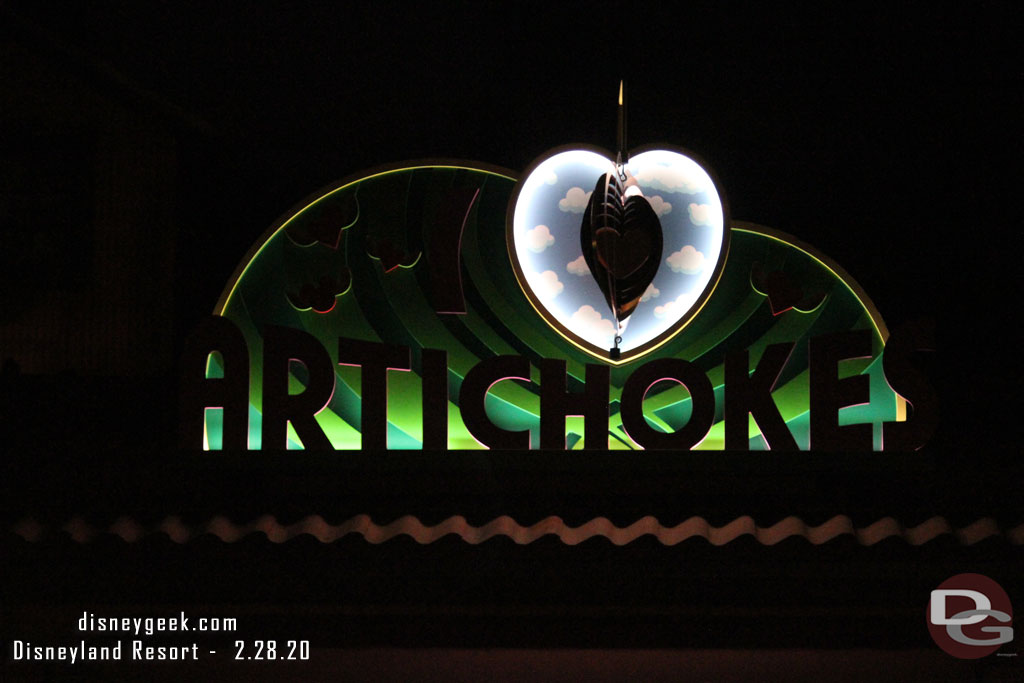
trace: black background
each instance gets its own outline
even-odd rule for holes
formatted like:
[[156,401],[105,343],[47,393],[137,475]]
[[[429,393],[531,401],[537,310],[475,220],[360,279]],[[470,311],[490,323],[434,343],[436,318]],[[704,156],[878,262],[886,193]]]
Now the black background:
[[935,317],[959,392],[950,413],[970,415],[969,424],[994,424],[1015,384],[1017,367],[996,364],[1013,346],[1012,305],[1021,145],[1021,52],[1014,36],[1022,21],[1011,3],[982,3],[954,10],[929,5],[783,8],[700,2],[674,11],[624,9],[613,4],[455,3],[411,8],[405,3],[340,6],[255,4],[180,7],[170,3],[102,3],[51,9],[14,3],[6,30],[67,62],[136,104],[178,113],[184,127],[179,182],[181,229],[217,231],[179,245],[179,330],[210,309],[227,276],[256,237],[297,201],[329,182],[381,163],[420,158],[464,158],[520,170],[550,147],[576,141],[613,147],[617,79],[630,82],[629,140],[636,146],[665,142],[693,149],[716,170],[735,217],[779,228],[814,245],[843,265],[867,290],[892,328],[913,317]]
[[717,172],[734,216],[793,233],[835,259],[866,288],[891,327],[921,315],[937,319],[950,390],[949,412],[974,427],[962,446],[1009,435],[1007,401],[1018,379],[1013,329],[1021,142],[1021,50],[1014,36],[1022,21],[1011,3],[980,3],[955,9],[922,4],[782,8],[740,3],[696,3],[683,8],[621,8],[614,4],[448,3],[412,8],[405,3],[178,6],[172,3],[100,3],[54,9],[16,4],[12,31],[137,104],[175,113],[184,126],[179,179],[178,331],[184,331],[213,305],[226,277],[255,238],[292,205],[325,183],[382,163],[421,158],[464,158],[520,170],[550,147],[576,141],[614,147],[615,97],[619,77],[630,85],[629,138],[635,146],[665,142],[693,149]]
[[[114,97],[171,121],[178,139],[173,347],[211,307],[244,252],[284,211],[320,186],[380,163],[421,158],[463,158],[520,170],[549,148],[572,142],[614,146],[617,80],[628,80],[630,144],[672,143],[696,151],[716,172],[734,217],[785,230],[834,258],[866,289],[891,328],[921,316],[936,321],[938,349],[929,371],[943,403],[940,432],[923,456],[865,470],[861,465],[805,470],[790,460],[747,470],[738,459],[711,468],[711,492],[697,490],[686,464],[667,467],[690,499],[668,505],[680,518],[697,513],[723,524],[737,514],[753,514],[763,526],[785,517],[788,503],[811,524],[842,512],[865,525],[886,514],[902,515],[909,526],[939,513],[962,525],[988,514],[1007,527],[1020,522],[1018,444],[1020,197],[1024,76],[1021,11],[1012,3],[785,5],[750,3],[631,4],[627,3],[460,3],[202,4],[107,2],[55,7],[31,3],[3,4],[4,34]],[[165,540],[131,548],[110,538],[84,549],[62,541],[42,552],[12,538],[9,567],[28,588],[25,604],[81,602],[236,603],[412,605],[409,565],[441,567],[423,584],[439,605],[608,603],[628,616],[582,628],[581,644],[814,647],[871,645],[931,646],[921,633],[903,633],[923,589],[985,560],[1018,582],[1019,551],[1001,541],[970,555],[948,536],[911,552],[895,539],[864,551],[850,537],[818,548],[794,541],[769,554],[748,537],[723,548],[688,545],[687,564],[717,585],[741,585],[750,565],[779,585],[779,604],[827,609],[846,600],[834,583],[857,567],[882,594],[850,609],[894,601],[902,606],[866,641],[857,641],[846,616],[736,635],[724,622],[702,630],[682,627],[678,614],[623,641],[642,605],[668,604],[693,612],[721,604],[697,588],[627,591],[602,603],[616,577],[652,565],[660,583],[677,571],[679,558],[648,539],[636,542],[594,571],[605,545],[566,549],[548,538],[524,551],[500,540],[473,552],[450,538],[425,550],[402,540],[374,548],[350,538],[328,553],[308,538],[280,546],[249,538],[238,551],[204,537],[185,554]],[[156,520],[165,502],[188,520],[231,508],[243,519],[265,503],[288,517],[310,512],[347,473],[297,474],[320,482],[320,497],[284,494],[244,468],[174,470],[166,485],[126,493],[122,482],[164,477],[166,464],[143,462],[137,452],[112,453],[80,442],[51,464],[36,462],[30,444],[46,437],[42,425],[14,450],[6,517],[88,515],[108,520],[122,504]],[[602,473],[576,498],[515,478],[498,459],[491,474],[506,509],[520,509],[524,524],[546,515],[628,517],[649,507],[646,494],[608,495],[622,472]],[[532,612],[501,633],[465,627],[470,617],[450,617],[449,631],[394,627],[383,611],[365,622],[368,643],[579,644]],[[144,418],[147,444],[169,442],[173,428],[174,367],[153,369],[163,381],[149,392],[165,419]],[[61,578],[49,594],[36,575],[46,553],[99,567],[90,578]],[[423,516],[443,518],[461,504],[479,524],[498,504],[468,495],[439,503],[420,492]],[[340,587],[338,556],[359,557],[342,575],[375,565],[377,592],[323,597]],[[519,580],[537,567],[580,593],[560,598]],[[750,624],[770,619],[747,588],[725,590],[722,603],[757,611]],[[471,566],[500,574],[496,581],[462,584],[450,578]],[[266,588],[300,566],[310,568],[301,588]],[[7,426],[30,418],[9,395]],[[206,582],[173,583],[187,564]],[[85,385],[61,390],[88,402],[96,387]],[[226,569],[239,562],[258,568],[245,580]],[[151,574],[152,583],[126,575],[126,563]],[[329,619],[320,625],[335,642],[346,639]],[[96,397],[103,405],[132,414],[116,397]],[[812,598],[792,587],[802,581],[816,586]],[[0,84],[2,98],[31,96]],[[456,466],[442,484],[467,479]],[[639,481],[661,480],[651,464]],[[564,578],[585,569],[598,578]],[[653,500],[673,497],[654,486]],[[746,481],[730,493],[730,477]],[[860,615],[863,632],[876,627]]]

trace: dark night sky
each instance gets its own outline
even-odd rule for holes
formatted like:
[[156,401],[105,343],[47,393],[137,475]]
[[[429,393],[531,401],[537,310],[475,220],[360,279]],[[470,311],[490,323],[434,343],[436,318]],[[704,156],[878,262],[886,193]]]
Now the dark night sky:
[[[716,171],[734,216],[787,231],[832,256],[862,283],[892,327],[919,315],[936,317],[954,403],[971,398],[978,420],[1000,410],[963,393],[1010,395],[1020,368],[999,357],[1015,346],[1006,322],[1016,311],[1018,192],[1024,62],[1019,44],[1021,13],[1011,2],[977,2],[951,9],[931,3],[791,7],[758,3],[617,4],[599,3],[343,3],[299,4],[107,2],[48,9],[34,3],[13,3],[21,30],[79,62],[83,73],[123,89],[185,122],[180,188],[186,212],[208,213],[207,225],[233,211],[221,249],[183,256],[206,259],[206,272],[228,274],[249,244],[284,211],[318,187],[376,164],[425,157],[465,158],[521,170],[546,149],[569,142],[614,145],[614,95],[620,76],[630,83],[630,141],[636,145],[664,142],[692,149]],[[216,296],[212,280],[191,305],[205,312]]]
[[[267,4],[88,3],[56,13],[26,6],[22,11],[59,41],[121,74],[142,92],[185,111],[210,132],[197,139],[250,169],[261,186],[256,201],[269,212],[254,234],[315,187],[378,163],[421,157],[467,157],[520,170],[549,147],[576,141],[612,146],[616,81],[624,75],[631,85],[630,138],[636,145],[665,141],[693,149],[717,170],[736,217],[770,224],[819,245],[856,275],[882,275],[867,288],[882,295],[890,281],[880,255],[895,270],[940,268],[958,282],[965,235],[996,234],[1019,214],[1004,191],[1020,150],[1022,60],[1016,37],[1022,21],[1010,3],[977,3],[949,13],[926,3],[898,9],[883,6],[774,11],[759,4],[697,3],[668,12],[652,8],[625,10],[612,4],[477,4],[340,3],[296,7]],[[1006,247],[995,240],[966,249],[979,264]],[[931,296],[912,299],[922,308]]]
[[[762,526],[795,514],[813,525],[842,512],[862,527],[890,514],[909,527],[941,513],[957,527],[991,515],[1006,529],[1019,524],[1020,243],[1024,99],[1024,2],[745,3],[733,2],[336,2],[324,3],[0,0],[0,50],[16,42],[71,81],[168,124],[174,135],[174,257],[173,326],[142,319],[139,327],[173,329],[175,351],[195,322],[211,311],[224,284],[250,245],[290,207],[328,183],[383,163],[422,158],[461,158],[521,170],[548,149],[574,142],[613,147],[617,81],[629,82],[631,144],[663,143],[691,149],[714,170],[733,217],[783,230],[829,255],[864,287],[891,328],[921,316],[936,321],[938,352],[928,367],[941,404],[941,425],[926,453],[935,471],[890,452],[833,470],[832,460],[752,460],[737,471],[659,470],[658,458],[620,478],[616,469],[530,469],[494,453],[446,479],[414,459],[378,458],[363,472],[342,457],[301,472],[204,463],[183,468],[167,433],[176,429],[174,367],[155,368],[159,379],[62,376],[63,358],[53,358],[53,375],[34,376],[36,401],[0,394],[0,422],[21,437],[0,480],[5,519],[45,513],[62,525],[73,513],[114,520],[127,499],[145,522],[172,512],[197,522],[224,513],[245,521],[270,511],[278,515],[364,513],[480,516],[526,510],[519,518],[534,522],[553,512],[581,523],[598,511],[624,525],[663,505],[681,520],[698,513],[717,525],[748,514]],[[280,638],[314,632],[314,644],[554,643],[702,647],[826,647],[830,677],[844,674],[834,647],[930,647],[922,621],[926,592],[960,570],[992,574],[1020,600],[1020,544],[997,539],[971,546],[949,535],[921,546],[892,539],[870,546],[849,536],[819,547],[796,539],[768,547],[748,538],[719,547],[701,541],[665,548],[649,537],[620,548],[594,541],[570,547],[549,537],[523,547],[503,538],[477,546],[450,537],[424,547],[406,537],[377,546],[352,533],[333,545],[304,536],[288,545],[253,536],[228,544],[206,535],[181,545],[158,533],[136,544],[105,536],[80,545],[58,529],[53,543],[29,544],[5,529],[0,536],[0,606],[18,608],[0,621],[40,634],[72,632],[68,605],[179,603],[315,605],[262,619],[281,623]],[[436,623],[431,609],[417,610],[422,596],[473,611]],[[17,92],[0,78],[0,106],[38,95],[45,83]],[[675,612],[573,611],[577,605],[629,607],[632,601]],[[83,315],[104,350],[115,333]],[[373,614],[374,601],[417,609]],[[489,605],[513,605],[503,618],[487,620]],[[799,673],[807,651],[779,661]],[[143,267],[117,253],[111,269]],[[531,599],[544,610],[517,612]],[[129,437],[157,424],[138,444]],[[120,151],[136,139],[117,134]]]

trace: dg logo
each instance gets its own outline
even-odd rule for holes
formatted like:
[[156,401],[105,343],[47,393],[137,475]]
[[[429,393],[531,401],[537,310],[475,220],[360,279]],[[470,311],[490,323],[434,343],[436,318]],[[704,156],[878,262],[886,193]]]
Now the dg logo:
[[931,592],[927,615],[928,628],[933,640],[946,652],[959,658],[972,659],[983,657],[991,654],[1013,639],[1012,610],[1009,597],[999,584],[987,577],[979,574],[966,573],[951,577]]

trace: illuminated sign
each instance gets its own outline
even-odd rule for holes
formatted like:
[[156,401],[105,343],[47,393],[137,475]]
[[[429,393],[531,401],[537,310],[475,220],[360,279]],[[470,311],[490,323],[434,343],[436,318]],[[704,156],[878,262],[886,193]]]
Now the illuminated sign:
[[[594,180],[616,169],[608,156],[594,151],[573,149],[552,154],[534,166],[517,188],[509,234],[512,259],[518,279],[538,312],[563,336],[590,354],[604,359],[616,333],[616,325],[598,303],[604,298],[579,242],[579,223],[593,191]],[[654,150],[632,156],[625,169],[660,220],[663,239],[658,255],[651,257],[661,262],[652,281],[643,288],[640,301],[621,329],[621,357],[613,363],[629,362],[664,343],[685,326],[713,290],[724,264],[728,244],[727,217],[722,201],[709,174],[694,160],[678,151]],[[618,237],[629,245],[629,235]],[[633,258],[647,256],[640,250]]]
[[[192,334],[183,357],[182,434],[186,447],[213,449],[473,449],[760,449],[869,450],[921,447],[935,427],[935,395],[915,363],[915,352],[929,347],[929,334],[919,327],[892,336],[861,287],[829,258],[782,232],[732,220],[711,175],[684,150],[652,150],[633,155],[620,169],[599,150],[561,149],[542,156],[518,184],[509,171],[470,163],[435,163],[387,168],[354,177],[311,197],[263,235],[241,262],[209,319]],[[616,196],[639,195],[656,218],[644,231],[594,229],[589,209],[606,173],[624,178]],[[613,275],[633,289],[625,300],[598,280]]]

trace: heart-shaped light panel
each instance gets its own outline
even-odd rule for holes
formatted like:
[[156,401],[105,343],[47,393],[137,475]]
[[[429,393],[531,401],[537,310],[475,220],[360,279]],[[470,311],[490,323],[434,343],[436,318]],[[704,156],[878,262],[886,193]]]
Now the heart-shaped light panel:
[[608,349],[614,345],[615,329],[613,314],[587,265],[580,244],[581,223],[594,187],[600,175],[615,171],[615,163],[607,156],[592,150],[568,150],[543,157],[521,183],[515,200],[509,238],[510,253],[519,281],[537,310],[558,332],[594,356],[610,362],[628,362],[664,343],[690,321],[715,286],[724,264],[727,238],[725,206],[709,174],[695,161],[681,152],[666,150],[647,151],[633,156],[626,167],[661,222],[663,241],[661,254],[650,254],[660,262],[657,273],[620,333],[621,360],[611,361]]

